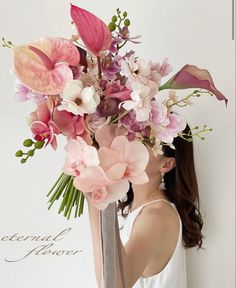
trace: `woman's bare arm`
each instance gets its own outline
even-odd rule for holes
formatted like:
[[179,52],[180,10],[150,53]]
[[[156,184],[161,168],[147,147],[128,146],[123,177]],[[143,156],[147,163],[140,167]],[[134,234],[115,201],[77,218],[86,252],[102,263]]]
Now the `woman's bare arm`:
[[[132,232],[128,241],[124,246],[119,236],[116,237],[116,288],[131,288],[141,276],[147,264],[153,255],[161,251],[166,244],[168,238],[172,236],[171,233],[174,223],[172,218],[166,212],[156,208],[151,208],[143,211],[139,216],[139,221],[136,221],[133,227]],[[99,210],[95,207],[93,205],[90,199],[86,198],[88,200],[89,214],[93,243],[94,258],[96,277],[100,288],[101,288],[102,272],[101,235],[99,223]],[[125,287],[122,286],[121,273],[119,265],[118,250],[118,244],[121,248],[121,254],[124,272],[125,283]]]

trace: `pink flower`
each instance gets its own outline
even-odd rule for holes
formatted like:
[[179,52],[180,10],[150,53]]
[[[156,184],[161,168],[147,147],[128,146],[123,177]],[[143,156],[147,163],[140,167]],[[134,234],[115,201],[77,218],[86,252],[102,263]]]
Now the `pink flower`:
[[177,137],[179,132],[183,131],[186,126],[186,122],[184,118],[178,114],[174,113],[169,113],[167,112],[167,108],[164,104],[160,103],[155,102],[157,101],[152,101],[151,104],[152,105],[151,120],[152,125],[156,133],[157,138],[163,142],[171,144],[173,141],[174,137]]
[[101,167],[97,166],[92,166],[85,169],[80,175],[75,177],[73,183],[75,187],[84,193],[91,193],[91,199],[95,207],[101,210],[105,209],[109,204],[118,200],[125,196],[129,189],[129,184],[127,180],[121,180],[113,181],[109,178]]
[[28,45],[18,46],[14,48],[14,65],[17,76],[24,85],[36,92],[40,94],[55,95],[62,92],[67,82],[73,79],[73,74],[68,65],[77,66],[80,60],[80,55],[78,50],[75,45],[73,45],[71,41],[61,38],[56,38],[48,37],[46,38],[41,38],[34,42]]
[[187,64],[176,74],[173,77],[160,87],[160,90],[165,89],[179,89],[198,88],[202,88],[207,90],[211,92],[215,95],[218,100],[224,100],[227,106],[228,99],[215,87],[215,86],[212,78],[209,72],[205,69],[200,69],[197,67],[193,65],[189,65]]
[[108,50],[110,48],[112,41],[112,37],[110,31],[107,26],[103,21],[93,14],[87,11],[76,6],[71,4],[71,16],[77,28],[79,34],[86,47],[97,57],[100,53],[102,51]]
[[105,96],[118,98],[122,101],[124,101],[130,99],[131,99],[130,96],[132,91],[126,87],[121,85],[119,80],[115,82],[111,82],[113,83],[107,85],[105,90],[104,93]]
[[46,100],[48,101],[41,102],[37,105],[37,109],[35,113],[31,113],[31,130],[34,135],[34,139],[38,141],[48,140],[47,141],[46,146],[50,143],[52,147],[55,151],[57,147],[56,135],[60,133],[60,131],[56,124],[55,124],[51,118],[51,112],[49,108],[50,102],[50,100]]
[[63,171],[65,174],[74,176],[78,176],[88,167],[95,166],[99,165],[99,160],[96,148],[87,144],[82,137],[78,136],[77,139],[70,139],[65,147],[65,149],[67,152],[67,156],[66,161],[63,167]]
[[118,63],[115,58],[112,58],[111,54],[109,54],[102,58],[101,68],[102,66],[102,71],[107,80],[114,80],[116,78],[116,74],[120,72],[121,70],[120,65],[119,67]]
[[73,115],[72,113],[62,110],[64,111],[60,111],[56,109],[53,112],[53,119],[55,123],[63,135],[67,136],[71,138],[76,138],[77,136],[81,136],[84,132],[85,128],[84,127],[84,118],[78,115]]
[[33,100],[36,104],[40,102],[45,100],[47,97],[48,96],[44,95],[34,92],[27,87],[17,79],[15,81],[15,87],[16,97],[17,101],[21,102],[25,102],[25,101],[33,99]]
[[[129,141],[125,136],[121,135],[114,138],[112,142],[110,147],[100,146],[98,153],[100,161],[100,165],[104,170],[109,179],[116,181],[120,179],[125,179],[135,184],[142,184],[148,182],[148,177],[145,171],[149,158],[149,154],[147,149],[144,144],[139,141]],[[103,135],[106,137],[106,134]],[[96,133],[95,136],[96,139]]]

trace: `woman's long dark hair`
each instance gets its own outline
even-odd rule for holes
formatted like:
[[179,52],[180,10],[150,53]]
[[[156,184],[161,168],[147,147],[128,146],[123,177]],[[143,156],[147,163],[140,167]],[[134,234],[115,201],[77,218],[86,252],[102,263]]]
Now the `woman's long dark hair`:
[[[202,240],[204,237],[201,232],[203,226],[203,222],[200,211],[199,195],[194,163],[193,143],[186,140],[179,136],[174,139],[173,143],[176,149],[173,149],[166,145],[163,145],[164,156],[169,157],[174,157],[176,163],[175,167],[164,175],[165,184],[166,188],[165,193],[168,199],[175,204],[181,218],[183,227],[183,233],[184,247],[189,248],[197,246],[202,249]],[[130,184],[130,188],[127,193],[127,197],[125,201],[118,200],[117,211],[121,210],[122,217],[126,217],[129,213],[123,213],[126,206],[130,209],[133,198],[133,192],[131,182]],[[183,132],[187,134],[191,132],[188,124]]]

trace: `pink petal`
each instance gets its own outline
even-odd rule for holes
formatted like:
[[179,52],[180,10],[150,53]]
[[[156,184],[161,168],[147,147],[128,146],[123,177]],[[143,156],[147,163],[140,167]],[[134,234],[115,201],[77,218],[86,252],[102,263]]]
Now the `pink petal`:
[[95,166],[91,166],[93,167],[88,167],[81,172],[81,174],[74,179],[73,183],[76,188],[84,192],[90,192],[98,188],[102,188],[102,187],[106,186],[109,181],[105,173],[101,167]]
[[107,186],[107,189],[109,193],[109,198],[108,198],[110,203],[111,203],[125,197],[129,189],[129,182],[126,180],[121,180],[119,181],[114,183]]
[[[131,141],[127,147],[125,151],[125,156],[124,156],[126,160],[125,160],[129,165],[133,167],[134,171],[133,172],[134,174],[132,175],[136,175],[145,170],[149,160],[149,153],[145,145],[140,142],[136,141]],[[135,154],[134,152],[135,150]]]
[[75,122],[74,118],[72,114],[64,110],[62,111],[58,111],[56,108],[53,113],[53,118],[54,122],[57,126],[63,135],[68,136],[69,136],[74,132],[74,128]]
[[131,177],[128,178],[128,179],[132,184],[136,184],[138,185],[143,184],[149,182],[149,178],[146,172],[142,172],[141,174]]
[[77,28],[79,34],[86,47],[97,57],[101,51],[104,51],[109,49],[111,45],[112,41],[112,37],[110,32],[107,26],[103,21],[93,14],[87,11],[76,6],[71,4],[71,16]]
[[69,157],[75,161],[81,158],[82,151],[83,147],[81,144],[81,143],[74,139],[70,139],[65,147],[65,150],[69,156]]
[[116,151],[112,151],[112,150],[106,147],[102,147],[98,149],[98,154],[100,161],[100,165],[105,171],[107,170],[113,165],[119,162],[119,155]]
[[37,104],[37,108],[36,113],[38,121],[39,121],[43,122],[47,124],[51,117],[51,114],[48,107],[47,102],[48,101],[45,101],[41,102]]
[[112,166],[107,170],[106,171],[107,176],[110,180],[114,181],[116,180],[120,180],[124,175],[127,165],[126,163],[118,163]]
[[[56,38],[48,37],[46,38],[41,38],[34,42],[28,45],[18,46],[14,48],[14,65],[17,76],[24,85],[36,92],[41,94],[52,95],[58,94],[62,92],[67,82],[73,79],[73,75],[72,71],[67,65],[77,65],[80,59],[80,55],[75,45],[73,45],[71,41],[61,38]],[[50,61],[53,63],[54,67],[46,64]],[[43,53],[39,54],[38,50]],[[37,48],[32,50],[32,47]],[[49,59],[46,61],[46,56]]]
[[110,148],[112,142],[116,136],[120,135],[124,135],[126,131],[125,130],[124,128],[120,128],[117,124],[112,124],[108,125],[105,125],[101,127],[98,128],[95,133],[95,138],[101,148],[103,146]]
[[200,69],[196,66],[192,65],[185,65],[183,68],[161,87],[159,88],[162,89],[179,89],[198,88],[202,88],[207,90],[211,92],[215,95],[218,100],[224,100],[227,106],[228,99],[215,87],[212,77],[208,71],[208,70],[204,69]]
[[36,134],[40,134],[48,130],[48,126],[44,123],[40,121],[36,121],[32,122],[31,126],[31,130],[33,134],[38,135]]

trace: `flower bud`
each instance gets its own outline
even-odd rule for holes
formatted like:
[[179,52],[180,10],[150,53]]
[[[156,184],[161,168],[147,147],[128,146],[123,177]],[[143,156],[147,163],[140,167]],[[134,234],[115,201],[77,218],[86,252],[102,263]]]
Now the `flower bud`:
[[34,156],[34,150],[29,150],[27,153],[27,155],[31,157]]
[[125,19],[124,24],[126,27],[130,26],[130,20],[129,19]]
[[117,16],[114,15],[112,18],[112,22],[116,22],[117,20]]
[[21,159],[21,163],[24,164],[26,162],[26,158],[22,158],[24,159]]
[[16,157],[22,157],[23,155],[23,151],[22,150],[18,150],[15,154]]
[[41,149],[44,145],[44,141],[38,141],[34,143],[35,148],[37,149]]
[[114,22],[110,22],[108,26],[108,27],[111,32],[115,31],[116,27],[116,24]]
[[25,141],[24,139],[23,145],[26,147],[31,147],[33,143],[34,142],[30,139],[26,139]]

